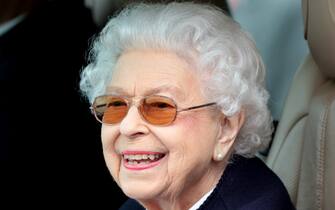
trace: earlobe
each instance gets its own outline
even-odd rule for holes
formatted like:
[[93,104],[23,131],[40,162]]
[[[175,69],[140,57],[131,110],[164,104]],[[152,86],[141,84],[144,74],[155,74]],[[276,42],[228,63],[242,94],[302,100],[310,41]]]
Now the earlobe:
[[234,143],[234,139],[227,139],[223,141],[222,142],[222,139],[218,141],[217,142],[215,146],[213,157],[213,161],[214,160],[219,162],[224,160],[227,155],[228,154],[229,154],[231,150]]
[[230,153],[233,147],[236,138],[244,122],[244,113],[245,112],[241,111],[230,117],[227,117],[223,115],[220,120],[219,131],[218,130],[217,140],[214,151],[213,158],[216,161],[220,161],[224,160],[226,156]]
[[224,155],[222,153],[218,153],[215,158],[214,156],[214,159],[217,161],[222,161],[224,159]]

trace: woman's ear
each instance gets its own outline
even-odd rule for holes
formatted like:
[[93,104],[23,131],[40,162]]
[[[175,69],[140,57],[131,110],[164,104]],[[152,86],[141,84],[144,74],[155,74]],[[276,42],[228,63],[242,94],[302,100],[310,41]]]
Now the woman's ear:
[[232,116],[229,117],[225,116],[222,112],[222,115],[219,120],[220,125],[219,126],[218,136],[217,136],[215,148],[214,147],[213,159],[216,161],[222,161],[230,152],[234,144],[236,138],[243,124],[245,119],[245,115],[243,110],[241,110],[241,111]]

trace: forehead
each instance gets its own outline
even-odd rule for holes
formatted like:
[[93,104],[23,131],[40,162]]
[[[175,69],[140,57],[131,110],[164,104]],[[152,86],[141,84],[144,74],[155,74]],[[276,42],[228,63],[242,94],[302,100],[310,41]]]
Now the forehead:
[[107,87],[108,92],[115,91],[130,95],[143,95],[148,93],[146,92],[171,92],[175,94],[185,94],[195,88],[199,88],[199,82],[198,77],[188,63],[177,55],[173,53],[164,51],[144,50],[132,50],[134,51],[129,51],[121,55],[117,62],[116,66],[113,72],[113,76],[108,88]]

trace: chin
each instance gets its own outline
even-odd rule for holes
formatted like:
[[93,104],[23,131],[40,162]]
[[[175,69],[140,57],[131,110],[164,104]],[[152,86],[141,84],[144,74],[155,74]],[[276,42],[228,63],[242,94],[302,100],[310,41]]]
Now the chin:
[[143,189],[143,188],[139,186],[140,187],[132,186],[122,186],[121,188],[124,194],[131,198],[135,199],[136,200],[149,200],[157,198],[158,194],[157,190],[150,188]]

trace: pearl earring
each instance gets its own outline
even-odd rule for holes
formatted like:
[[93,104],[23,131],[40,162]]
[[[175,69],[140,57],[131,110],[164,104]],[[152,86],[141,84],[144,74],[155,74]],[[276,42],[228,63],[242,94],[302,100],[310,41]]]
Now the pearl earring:
[[224,158],[222,154],[220,153],[218,154],[217,155],[217,161],[222,161]]

